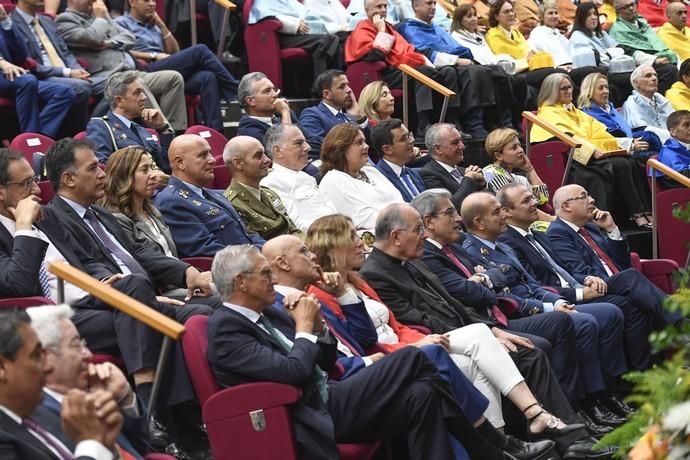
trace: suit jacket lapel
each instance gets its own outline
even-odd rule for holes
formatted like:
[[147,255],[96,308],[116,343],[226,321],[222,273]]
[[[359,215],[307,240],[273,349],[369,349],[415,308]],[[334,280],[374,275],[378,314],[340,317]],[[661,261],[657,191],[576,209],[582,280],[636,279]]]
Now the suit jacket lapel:
[[8,433],[20,443],[22,444],[25,450],[32,450],[35,452],[35,456],[32,455],[31,460],[37,460],[47,458],[59,460],[49,449],[25,428],[9,417],[4,411],[0,411],[0,429],[4,429]]

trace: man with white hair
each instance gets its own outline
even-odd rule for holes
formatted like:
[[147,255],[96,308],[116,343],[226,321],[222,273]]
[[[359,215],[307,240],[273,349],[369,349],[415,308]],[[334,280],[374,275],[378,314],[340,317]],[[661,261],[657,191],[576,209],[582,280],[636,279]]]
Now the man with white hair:
[[670,102],[661,94],[658,73],[652,65],[641,65],[632,72],[630,79],[633,87],[633,92],[622,106],[622,114],[633,130],[643,129],[657,134],[663,144],[670,136],[666,125],[668,116],[674,111]]
[[60,413],[63,399],[66,393],[73,389],[89,392],[103,390],[111,392],[125,418],[123,430],[115,441],[117,449],[123,459],[141,458],[146,449],[146,424],[135,394],[121,370],[113,364],[108,362],[99,364],[88,363],[92,355],[85,342],[70,319],[74,315],[71,307],[65,303],[57,306],[49,305],[27,309],[31,324],[45,350],[46,362],[55,369],[46,376],[42,402],[34,411],[31,417],[72,451],[76,444],[66,435],[61,426]]

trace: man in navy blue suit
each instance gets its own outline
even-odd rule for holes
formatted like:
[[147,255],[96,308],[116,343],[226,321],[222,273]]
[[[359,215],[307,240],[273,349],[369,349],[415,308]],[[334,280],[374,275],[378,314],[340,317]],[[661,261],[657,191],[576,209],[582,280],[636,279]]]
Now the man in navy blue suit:
[[[0,96],[14,100],[21,132],[36,132],[55,138],[70,107],[76,95],[69,86],[37,80],[34,75],[29,74],[27,70],[14,63],[22,64],[27,56],[26,49],[21,41],[17,39],[13,28],[6,29],[0,26]],[[4,8],[0,4],[0,25],[9,22]]]
[[[569,272],[578,282],[585,285],[592,284],[604,294],[608,293],[626,297],[631,304],[644,313],[652,329],[660,329],[671,323],[677,324],[683,320],[680,314],[665,312],[662,304],[667,295],[636,270],[631,268],[630,254],[628,245],[610,214],[597,208],[594,200],[582,186],[572,184],[560,188],[554,193],[553,202],[558,218],[550,225],[547,235],[553,249],[557,253]],[[634,363],[636,368],[642,369],[649,365],[649,360]],[[639,346],[644,347],[648,346],[646,340],[640,340]]]
[[420,174],[415,170],[405,165],[414,158],[416,151],[413,137],[405,125],[398,119],[392,118],[387,120],[380,121],[372,130],[371,139],[373,150],[382,156],[375,167],[401,192],[404,201],[409,202],[425,190],[424,182]]
[[321,101],[318,105],[306,108],[300,113],[300,123],[305,136],[311,147],[310,158],[319,158],[323,140],[333,126],[340,123],[355,123],[362,129],[368,129],[368,119],[361,111],[358,103],[351,89],[345,72],[338,70],[328,70],[322,74],[318,75],[314,83],[314,89]]

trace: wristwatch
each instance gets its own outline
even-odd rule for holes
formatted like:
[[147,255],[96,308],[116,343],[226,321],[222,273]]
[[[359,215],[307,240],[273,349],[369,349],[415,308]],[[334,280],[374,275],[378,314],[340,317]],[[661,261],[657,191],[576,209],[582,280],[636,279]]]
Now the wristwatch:
[[155,52],[151,52],[150,54],[149,52],[149,57],[152,62],[155,62],[157,59],[158,55],[159,54]]

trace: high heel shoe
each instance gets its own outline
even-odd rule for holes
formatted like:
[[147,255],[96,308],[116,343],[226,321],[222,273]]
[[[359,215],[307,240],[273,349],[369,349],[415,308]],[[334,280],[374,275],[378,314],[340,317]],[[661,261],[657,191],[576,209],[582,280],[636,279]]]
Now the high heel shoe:
[[[586,429],[584,424],[568,424],[558,428],[560,420],[556,417],[549,413],[536,402],[523,410],[523,413],[527,419],[528,428],[527,429],[527,436],[530,441],[535,441],[549,439],[555,441],[559,452],[564,451],[571,444],[576,441],[588,436]],[[548,414],[550,418],[546,425],[545,429],[536,433],[531,430],[531,423],[543,414]],[[541,409],[531,417],[527,417],[526,412],[535,405]]]

